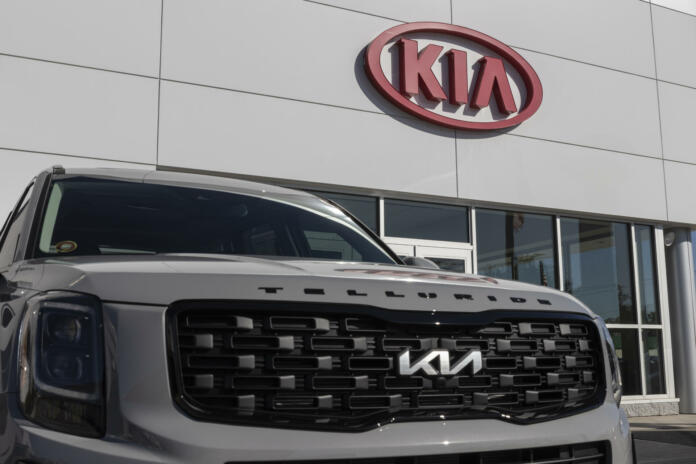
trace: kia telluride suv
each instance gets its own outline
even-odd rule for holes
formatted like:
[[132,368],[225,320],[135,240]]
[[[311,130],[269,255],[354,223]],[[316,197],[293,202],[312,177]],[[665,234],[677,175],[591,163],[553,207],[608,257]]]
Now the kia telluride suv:
[[133,464],[176,463],[455,464],[474,463],[603,464],[632,462],[629,427],[620,406],[621,388],[617,359],[604,322],[570,295],[542,287],[440,270],[420,261],[421,267],[406,266],[377,236],[339,206],[308,193],[239,180],[176,173],[127,170],[66,170],[58,166],[35,177],[4,224],[0,237],[0,463]]

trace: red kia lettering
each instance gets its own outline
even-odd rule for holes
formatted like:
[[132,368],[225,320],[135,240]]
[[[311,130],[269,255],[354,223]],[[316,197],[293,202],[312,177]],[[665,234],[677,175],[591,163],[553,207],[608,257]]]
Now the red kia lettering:
[[[534,114],[541,104],[543,91],[539,78],[529,63],[510,47],[480,32],[450,24],[425,22],[399,25],[385,31],[371,42],[365,54],[365,65],[367,74],[375,87],[390,101],[409,113],[434,123],[458,129],[481,130],[501,129],[519,124]],[[398,58],[398,66],[383,66],[384,56]],[[388,79],[385,69],[398,69],[398,82]],[[451,41],[451,48],[440,45]],[[435,70],[440,70],[441,80],[436,74]],[[434,102],[426,105],[423,100]],[[384,49],[395,53],[383,53]],[[510,78],[517,75],[517,81]]]
[[415,40],[403,39],[399,41],[400,51],[400,69],[401,91],[408,95],[413,96],[419,94],[419,88],[422,88],[425,94],[428,99],[441,101],[446,99],[446,96],[433,72],[432,66],[444,47],[433,45],[429,45],[419,53],[418,50],[418,44]]

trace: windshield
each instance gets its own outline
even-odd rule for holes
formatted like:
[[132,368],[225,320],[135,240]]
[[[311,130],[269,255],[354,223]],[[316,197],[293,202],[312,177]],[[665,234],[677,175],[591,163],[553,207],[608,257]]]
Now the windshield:
[[38,256],[183,253],[202,253],[273,256],[387,263],[395,262],[370,237],[365,231],[339,209],[314,197],[294,195],[271,199],[217,190],[80,177],[53,181],[46,207],[38,245]]

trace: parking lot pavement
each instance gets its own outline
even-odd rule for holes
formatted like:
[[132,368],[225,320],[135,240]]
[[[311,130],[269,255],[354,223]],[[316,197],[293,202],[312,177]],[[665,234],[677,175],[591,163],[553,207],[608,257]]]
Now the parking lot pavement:
[[631,428],[635,441],[635,447],[638,464],[696,464],[696,415],[677,415],[673,416],[639,417],[631,418]]

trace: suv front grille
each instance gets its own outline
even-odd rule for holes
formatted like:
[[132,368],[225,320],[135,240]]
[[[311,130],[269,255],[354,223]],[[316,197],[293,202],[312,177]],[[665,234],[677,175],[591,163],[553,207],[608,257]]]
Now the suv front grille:
[[[478,313],[446,313],[385,310],[366,306],[265,302],[188,302],[175,304],[168,313],[172,384],[177,402],[188,414],[203,420],[271,426],[359,431],[394,421],[492,417],[525,423],[549,420],[601,404],[604,392],[601,346],[595,324],[587,316],[550,312],[490,311]],[[410,367],[433,349],[446,350],[453,367],[471,351],[481,351],[482,370],[472,373],[472,362],[455,375],[440,375],[438,358],[430,362],[434,376],[421,369],[411,375],[400,375],[397,356],[410,349]]]
[[[610,447],[608,442],[587,443],[537,448],[461,454],[403,457],[329,460],[297,461],[282,461],[291,464],[609,464],[611,460]],[[279,461],[269,461],[267,462],[254,462],[253,464],[275,464]],[[251,464],[253,463],[233,463],[226,464]]]

